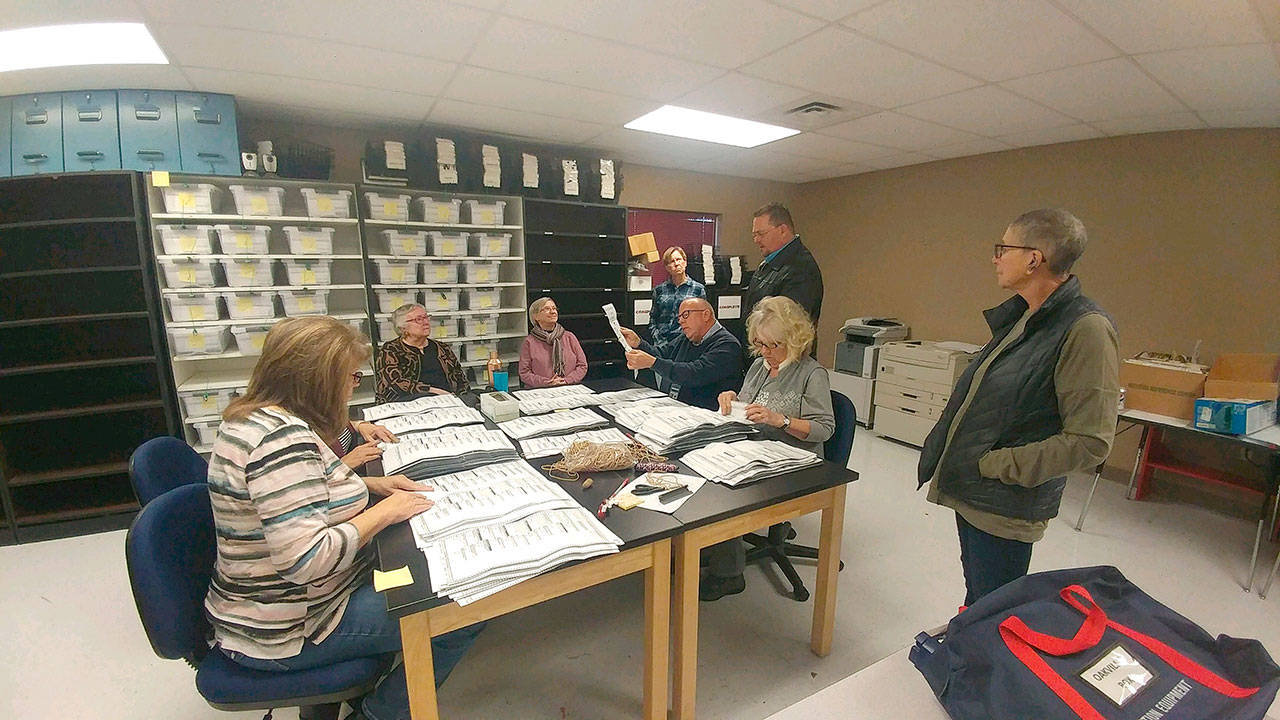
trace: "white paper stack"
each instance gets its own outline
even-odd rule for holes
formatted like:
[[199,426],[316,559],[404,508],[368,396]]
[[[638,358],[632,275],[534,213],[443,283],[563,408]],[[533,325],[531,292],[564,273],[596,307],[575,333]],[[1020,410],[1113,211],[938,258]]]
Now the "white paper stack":
[[424,548],[450,534],[490,524],[512,522],[542,510],[571,509],[581,507],[562,487],[541,475],[523,460],[488,465],[478,468],[433,478],[429,482],[434,490],[420,493],[435,502],[430,510],[411,518],[410,523],[417,547]]
[[663,398],[668,397],[661,392],[651,388],[641,387],[618,391],[598,393],[595,396],[601,405],[611,404],[617,404],[652,398]]
[[684,463],[706,478],[726,485],[735,486],[821,464],[821,459],[812,452],[775,440],[755,441],[745,440],[731,443],[718,442],[686,453],[681,459]]
[[504,461],[520,459],[514,445],[501,431],[485,429],[481,426],[466,426],[412,434],[395,443],[384,443],[383,466],[387,474],[405,474],[415,481]]
[[645,398],[628,402],[603,405],[598,408],[614,417],[616,423],[634,432],[638,430],[649,416],[661,408],[671,408],[690,407],[688,405],[668,396],[658,396],[660,397]]
[[474,408],[464,406],[440,408],[417,414],[393,417],[381,422],[389,431],[398,436],[419,432],[435,430],[452,425],[469,425],[483,423],[484,418],[480,411]]
[[392,417],[416,414],[436,409],[452,407],[465,407],[465,403],[455,395],[449,394],[429,395],[409,401],[389,403],[367,408],[362,411],[364,420],[372,422],[376,422]]
[[[660,407],[651,412],[636,431],[636,439],[660,454],[666,455],[679,453],[705,445],[710,442],[725,442],[752,436],[757,432],[752,425],[746,424],[715,411],[687,406],[683,407]],[[622,424],[622,417],[616,419]]]
[[521,453],[527,458],[539,458],[559,455],[574,442],[581,441],[600,443],[629,443],[630,439],[617,428],[607,428],[602,430],[588,430],[570,434],[534,438],[523,440],[519,442]]
[[580,384],[565,385],[532,389],[514,390],[513,395],[522,400],[537,400],[582,395],[590,395],[595,392],[588,387]]
[[404,171],[406,168],[406,156],[403,143],[390,141],[384,141],[384,150],[386,158],[386,169]]
[[659,391],[648,388],[634,388],[620,391],[596,393],[581,385],[568,386],[521,391],[515,393],[520,400],[520,411],[527,416],[560,410],[599,405],[621,403],[651,397],[665,397]]
[[560,434],[571,431],[600,426],[608,423],[607,419],[587,408],[578,408],[560,412],[524,417],[498,424],[498,428],[512,438],[517,439],[531,438],[543,435]]

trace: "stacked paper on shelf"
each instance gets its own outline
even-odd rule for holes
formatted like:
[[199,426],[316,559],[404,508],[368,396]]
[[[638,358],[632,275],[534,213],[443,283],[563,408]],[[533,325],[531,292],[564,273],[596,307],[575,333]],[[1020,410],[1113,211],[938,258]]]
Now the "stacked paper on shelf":
[[579,504],[556,483],[548,480],[525,461],[520,460],[500,463],[433,478],[429,482],[433,489],[422,494],[435,502],[431,510],[411,518],[410,523],[417,547],[424,548],[450,534],[491,524],[501,524],[518,520],[536,512],[546,510],[580,508]]
[[631,443],[630,439],[616,428],[607,428],[602,430],[589,430],[563,435],[540,437],[523,440],[519,442],[521,453],[527,458],[537,458],[554,456],[560,454],[574,442],[581,441],[600,443]]
[[562,433],[607,424],[607,419],[587,408],[577,408],[561,412],[525,417],[497,424],[499,429],[514,439],[522,439],[545,435]]
[[745,440],[731,443],[717,442],[687,453],[681,458],[684,463],[706,478],[727,485],[734,486],[820,464],[822,460],[812,452],[775,440],[757,441]]
[[[636,439],[660,454],[665,455],[684,452],[705,445],[710,442],[721,442],[749,437],[757,432],[753,427],[711,410],[687,406],[683,407],[659,407],[652,410],[636,430]],[[619,424],[625,424],[621,412],[616,418]]]
[[474,408],[464,406],[439,408],[412,415],[395,416],[384,421],[381,424],[394,434],[399,435],[433,430],[454,425],[467,425],[483,423],[484,418],[480,411]]
[[519,459],[514,445],[502,432],[477,426],[465,426],[412,434],[395,443],[384,443],[383,466],[387,474],[404,474],[412,479],[419,480],[470,469],[493,463]]
[[421,413],[437,409],[453,407],[465,407],[465,403],[455,395],[449,394],[430,395],[409,401],[390,403],[364,409],[363,413],[364,421],[377,422],[388,418]]

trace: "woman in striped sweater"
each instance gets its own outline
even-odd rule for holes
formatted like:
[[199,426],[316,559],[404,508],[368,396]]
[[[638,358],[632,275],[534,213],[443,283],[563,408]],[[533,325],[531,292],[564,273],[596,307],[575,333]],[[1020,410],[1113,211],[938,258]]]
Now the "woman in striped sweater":
[[[390,655],[402,649],[398,621],[388,616],[383,598],[372,590],[370,540],[383,529],[429,509],[433,503],[415,491],[430,489],[401,476],[361,478],[339,459],[322,438],[338,436],[347,425],[347,404],[361,368],[369,362],[369,341],[345,324],[325,315],[284,319],[270,330],[245,394],[228,406],[212,452],[208,481],[217,533],[217,560],[205,604],[220,650],[238,663],[255,669],[280,671],[308,669],[356,657]],[[402,665],[383,679],[358,710],[372,720],[409,718],[407,688]],[[437,685],[441,684],[480,631],[477,625],[432,640]],[[370,506],[370,493],[383,498]]]

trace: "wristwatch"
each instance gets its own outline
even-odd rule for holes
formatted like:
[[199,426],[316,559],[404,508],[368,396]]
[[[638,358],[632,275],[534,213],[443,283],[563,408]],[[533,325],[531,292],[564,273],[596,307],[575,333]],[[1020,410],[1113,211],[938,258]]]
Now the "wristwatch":
[[790,427],[791,423],[791,418],[784,415],[782,424],[780,429],[786,430]]

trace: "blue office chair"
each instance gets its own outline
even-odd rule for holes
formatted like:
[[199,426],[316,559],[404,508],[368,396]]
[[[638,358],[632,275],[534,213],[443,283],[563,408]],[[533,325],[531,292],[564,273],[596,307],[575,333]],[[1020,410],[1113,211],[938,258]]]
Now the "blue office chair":
[[203,483],[180,486],[147,503],[135,519],[126,537],[126,557],[132,590],[140,618],[155,653],[165,659],[183,659],[196,670],[196,688],[211,706],[227,711],[268,710],[263,720],[270,720],[274,707],[299,706],[302,720],[336,720],[342,702],[368,693],[388,668],[392,658],[360,658],[310,670],[286,672],[259,671],[238,665],[218,650],[210,648],[211,629],[205,617],[203,605],[214,565],[216,542],[208,489]]
[[[773,560],[791,585],[793,599],[803,602],[810,597],[790,558],[818,559],[818,552],[816,548],[788,542],[796,537],[796,532],[789,521],[770,526],[767,536],[748,534],[743,537],[752,547],[747,554],[747,563],[762,559]],[[831,395],[835,425],[834,433],[823,445],[825,459],[847,468],[856,426],[856,409],[850,400],[843,394],[832,389]],[[840,562],[839,568],[843,571],[844,563]]]
[[207,482],[208,462],[185,442],[173,436],[161,436],[146,441],[135,450],[130,457],[128,471],[131,483],[141,505],[145,506],[157,497],[174,488],[187,484]]

